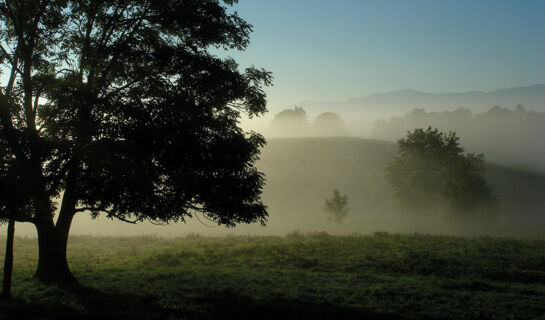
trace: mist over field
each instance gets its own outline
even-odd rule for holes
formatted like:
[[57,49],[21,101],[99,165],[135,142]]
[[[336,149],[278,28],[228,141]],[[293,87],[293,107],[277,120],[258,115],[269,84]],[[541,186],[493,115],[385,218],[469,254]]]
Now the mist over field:
[[[491,107],[499,106],[513,110],[520,104],[528,111],[545,112],[545,84],[536,84],[534,85],[499,89],[488,91],[470,91],[450,92],[446,90],[439,93],[431,93],[414,90],[401,90],[382,92],[376,92],[366,96],[356,97],[347,97],[338,101],[298,100],[292,101],[290,106],[286,104],[278,110],[293,109],[294,105],[299,107],[306,111],[309,123],[313,121],[319,115],[326,112],[333,112],[339,115],[350,130],[351,135],[361,137],[371,137],[375,122],[379,120],[388,120],[393,117],[401,117],[415,109],[423,109],[428,112],[436,112],[453,111],[461,108],[466,109],[476,114],[487,112]],[[274,136],[278,135],[275,131],[271,132],[270,126],[279,111],[268,114],[261,118],[243,121],[244,126]]]
[[[545,199],[542,194],[545,189],[545,105],[545,85],[480,93],[434,95],[408,91],[403,91],[350,100],[344,104],[303,103],[283,110],[267,121],[262,121],[257,130],[267,136],[267,143],[262,149],[257,168],[265,174],[266,180],[262,198],[270,211],[267,226],[241,224],[234,228],[218,226],[198,213],[184,223],[173,223],[166,225],[153,225],[147,222],[131,224],[102,217],[91,219],[88,213],[79,213],[74,219],[71,234],[78,235],[130,236],[148,234],[170,237],[193,233],[208,235],[247,234],[282,235],[295,231],[306,232],[324,231],[335,234],[368,233],[377,231],[467,235],[540,236],[545,225]],[[438,209],[437,212],[416,214],[407,211],[399,204],[385,178],[385,169],[397,152],[396,141],[404,137],[408,131],[429,126],[457,133],[466,152],[483,153],[486,161],[486,178],[500,204],[498,214],[491,218],[465,213],[455,216]],[[328,220],[323,203],[335,188],[348,196],[349,213],[340,226]],[[36,236],[34,226],[20,222],[17,227],[18,236]]]
[[[266,177],[262,198],[268,208],[269,218],[266,226],[240,224],[234,228],[222,227],[198,214],[181,223],[157,226],[146,222],[134,224],[99,217],[92,220],[87,212],[79,213],[74,217],[70,235],[117,235],[124,236],[148,234],[170,237],[191,233],[216,235],[231,234],[285,234],[298,230],[303,232],[326,231],[332,233],[367,233],[375,231],[461,234],[524,235],[539,235],[544,225],[544,202],[543,198],[545,167],[545,85],[541,83],[540,65],[524,65],[527,77],[506,67],[494,68],[482,63],[488,55],[467,57],[458,63],[469,63],[472,67],[466,76],[456,73],[455,65],[444,62],[451,51],[439,44],[436,53],[425,51],[440,60],[419,61],[420,53],[407,49],[391,50],[380,40],[371,41],[377,48],[368,52],[370,58],[355,61],[349,52],[363,52],[361,47],[350,46],[345,52],[332,51],[325,61],[331,62],[331,54],[347,61],[354,70],[346,74],[346,67],[337,63],[327,68],[317,68],[315,60],[322,56],[306,56],[310,49],[289,37],[291,57],[272,61],[276,85],[266,91],[270,99],[269,112],[260,117],[242,118],[239,123],[243,129],[263,134],[267,140],[256,166]],[[455,217],[444,212],[415,214],[408,212],[399,204],[385,178],[385,169],[397,152],[396,142],[412,130],[429,126],[445,132],[455,131],[460,138],[460,145],[468,152],[484,155],[486,163],[486,179],[499,201],[499,213],[491,220],[465,213]],[[340,226],[327,219],[323,201],[336,189],[348,196],[349,213]],[[37,236],[34,226],[28,223],[17,223],[17,236]],[[268,38],[256,23],[255,38],[257,48]],[[456,77],[449,82],[438,73],[443,67]],[[409,72],[409,57],[418,62],[419,72]],[[251,46],[248,53],[258,62],[263,57]],[[499,70],[512,72],[511,77],[492,77]],[[405,17],[394,23],[395,28],[404,28]],[[379,24],[388,35],[392,26]],[[471,23],[480,25],[480,16],[475,16]],[[476,48],[489,49],[480,42],[474,44]],[[505,25],[503,20],[493,20],[496,26]],[[362,76],[367,74],[383,74],[377,78]],[[379,7],[377,13],[390,15]],[[299,68],[287,63],[296,60]],[[451,25],[445,25],[443,31],[450,31]],[[398,52],[390,57],[383,52]],[[472,34],[478,40],[484,35]],[[389,34],[395,39],[399,33]],[[292,70],[302,70],[296,75]],[[2,227],[0,236],[6,232]]]
[[[266,182],[262,197],[270,212],[266,228],[256,224],[238,226],[234,228],[219,226],[199,214],[183,223],[174,223],[159,226],[144,222],[135,225],[102,217],[92,220],[87,213],[80,213],[74,218],[72,235],[97,235],[120,236],[153,235],[164,237],[174,237],[194,233],[206,235],[250,234],[263,235],[284,235],[294,231],[307,232],[325,231],[332,234],[371,233],[376,231],[462,235],[541,236],[545,223],[545,199],[542,194],[545,189],[545,174],[517,166],[510,166],[487,161],[485,176],[499,202],[499,212],[491,217],[481,217],[470,212],[462,212],[456,215],[442,211],[411,213],[399,204],[385,178],[385,168],[395,155],[397,148],[394,142],[354,137],[296,137],[292,138],[269,138],[266,146],[262,150],[261,157],[256,166],[266,175]],[[344,221],[339,225],[327,219],[327,214],[324,210],[324,200],[330,197],[334,188],[348,196],[349,213]],[[36,236],[32,225],[18,223],[16,232],[20,236]],[[462,142],[469,143],[461,132]],[[404,128],[393,126],[400,131]]]

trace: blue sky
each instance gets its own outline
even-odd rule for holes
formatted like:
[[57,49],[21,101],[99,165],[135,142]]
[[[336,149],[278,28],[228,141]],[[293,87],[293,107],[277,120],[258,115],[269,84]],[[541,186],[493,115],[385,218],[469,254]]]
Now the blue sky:
[[375,1],[353,0],[240,0],[234,9],[255,28],[247,51],[228,53],[245,66],[254,64],[272,71],[275,77],[274,86],[268,90],[270,111],[275,111],[303,100],[341,101],[353,97],[365,96],[373,93],[409,89],[433,92],[484,91],[545,82],[545,1],[526,1],[522,0],[502,1],[381,0]]

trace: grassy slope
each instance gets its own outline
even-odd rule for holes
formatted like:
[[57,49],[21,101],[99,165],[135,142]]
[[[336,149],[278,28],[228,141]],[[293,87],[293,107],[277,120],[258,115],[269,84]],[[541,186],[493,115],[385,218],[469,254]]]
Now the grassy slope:
[[195,236],[167,240],[153,237],[113,238],[72,237],[69,252],[72,269],[81,283],[89,288],[76,294],[53,287],[45,287],[31,277],[37,259],[35,240],[17,238],[14,294],[20,299],[13,304],[0,303],[0,317],[28,319],[93,319],[98,318],[135,319],[346,319],[534,319],[545,316],[545,242],[536,240],[514,240],[483,237],[472,238],[378,233],[372,236],[331,236],[324,233],[305,235],[293,233],[286,237],[240,237],[206,238]]

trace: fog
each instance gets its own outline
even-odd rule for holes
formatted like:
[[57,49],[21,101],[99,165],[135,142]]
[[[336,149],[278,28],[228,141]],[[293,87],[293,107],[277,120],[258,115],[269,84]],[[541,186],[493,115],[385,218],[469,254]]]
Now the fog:
[[[482,93],[432,95],[413,91],[402,91],[348,100],[343,103],[304,102],[272,112],[263,117],[240,120],[242,128],[263,133],[268,141],[256,166],[267,176],[262,198],[268,207],[269,219],[266,227],[255,224],[226,228],[197,215],[185,222],[159,226],[145,222],[134,224],[103,218],[91,219],[87,213],[80,213],[74,218],[71,235],[119,236],[154,235],[165,237],[175,237],[193,233],[208,235],[249,234],[282,235],[295,231],[306,232],[324,231],[335,234],[370,233],[375,231],[470,235],[486,234],[512,236],[526,235],[540,236],[545,225],[545,198],[542,194],[545,187],[545,102],[540,106],[538,101],[545,92],[544,85]],[[418,213],[408,212],[400,206],[384,177],[384,170],[396,152],[396,141],[406,135],[407,131],[428,126],[435,127],[443,131],[456,131],[466,152],[484,153],[487,164],[486,177],[500,203],[500,211],[494,217],[479,217],[469,212],[453,215],[439,209]],[[335,188],[348,196],[349,213],[341,225],[330,221],[323,204]],[[34,226],[27,223],[17,223],[17,236],[36,236]],[[0,228],[0,234],[5,234],[5,228]],[[515,106],[508,103],[521,102]]]
[[455,131],[461,139],[461,143],[468,152],[477,153],[483,153],[488,161],[504,165],[538,172],[545,173],[545,145],[543,141],[545,134],[545,112],[528,111],[520,105],[510,109],[497,106],[490,108],[487,112],[473,113],[469,110],[460,108],[452,111],[434,112],[427,112],[422,109],[415,109],[403,116],[392,118],[387,121],[380,121],[376,122],[371,133],[372,137],[383,140],[394,141],[403,136],[408,130],[430,126],[437,128],[445,132],[450,131]]
[[[522,105],[527,111],[536,111],[541,112],[545,111],[545,85],[538,84],[530,86],[501,89],[488,92],[475,91],[452,93],[431,93],[412,90],[404,90],[382,93],[376,93],[363,97],[349,98],[344,101],[335,102],[309,101],[298,102],[297,105],[303,108],[310,116],[314,117],[323,112],[335,112],[344,120],[352,135],[360,137],[370,137],[376,120],[387,120],[393,117],[400,117],[415,109],[423,109],[430,112],[452,111],[461,108],[467,109],[474,113],[483,113],[495,106],[513,109],[518,105]],[[266,130],[266,125],[261,128]]]
[[[480,217],[468,212],[452,215],[440,209],[417,213],[405,211],[398,203],[384,177],[384,169],[396,152],[396,144],[390,142],[352,137],[309,137],[305,138],[269,138],[257,166],[268,177],[263,193],[263,200],[268,207],[269,219],[266,228],[257,224],[243,225],[232,228],[218,226],[199,215],[183,223],[158,226],[148,223],[130,224],[101,217],[92,221],[84,212],[74,218],[71,235],[119,236],[154,235],[165,237],[175,237],[193,233],[208,235],[248,234],[283,235],[296,231],[303,232],[325,231],[334,234],[371,233],[376,231],[464,235],[540,236],[545,225],[545,199],[541,196],[545,186],[545,176],[531,171],[488,163],[486,177],[500,201],[500,211],[492,217]],[[325,199],[330,197],[334,188],[348,196],[349,214],[340,225],[327,219],[328,215],[323,208]],[[17,236],[35,236],[34,226],[28,224],[17,223]]]

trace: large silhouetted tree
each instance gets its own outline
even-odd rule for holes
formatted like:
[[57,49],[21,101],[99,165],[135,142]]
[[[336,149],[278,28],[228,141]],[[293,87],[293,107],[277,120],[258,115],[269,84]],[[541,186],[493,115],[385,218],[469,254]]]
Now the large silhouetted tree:
[[490,212],[496,210],[497,202],[488,186],[484,177],[484,155],[465,154],[459,143],[459,139],[454,132],[444,133],[429,127],[425,129],[416,129],[408,134],[405,138],[398,141],[398,154],[389,165],[386,170],[386,178],[390,185],[394,188],[395,194],[402,204],[415,211],[424,210],[429,208],[436,209],[438,205],[455,212]]
[[34,223],[38,232],[39,259],[36,275],[39,279],[60,283],[73,282],[66,257],[68,235],[74,215],[84,212],[132,222],[147,220],[158,222],[182,221],[199,212],[220,224],[232,226],[237,223],[264,222],[268,214],[260,198],[264,177],[253,165],[265,140],[258,134],[245,132],[237,126],[241,112],[253,116],[266,112],[266,96],[261,86],[270,84],[271,76],[266,70],[250,67],[241,72],[235,60],[212,55],[210,48],[242,50],[248,45],[251,26],[229,8],[237,0],[10,0],[0,1],[0,57],[5,78],[0,95],[0,136],[2,189],[9,188],[6,181],[10,179],[25,187],[18,196],[21,201],[13,213],[16,220]]

